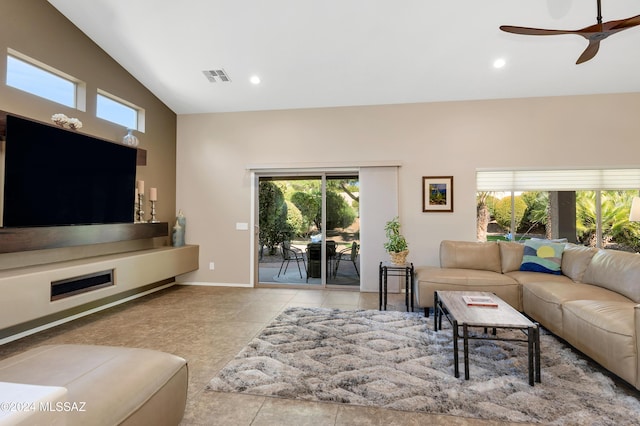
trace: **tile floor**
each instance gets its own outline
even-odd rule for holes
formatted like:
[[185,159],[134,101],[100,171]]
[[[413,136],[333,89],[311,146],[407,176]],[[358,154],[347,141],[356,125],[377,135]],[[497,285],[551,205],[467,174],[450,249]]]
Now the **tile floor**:
[[[174,353],[187,359],[189,364],[189,384],[187,406],[181,425],[267,426],[265,425],[386,425],[486,425],[503,423],[373,408],[327,403],[315,403],[246,395],[205,391],[206,384],[230,360],[267,324],[285,308],[293,306],[326,307],[348,309],[378,309],[378,297],[377,293],[363,293],[335,290],[282,289],[260,288],[231,288],[177,285],[167,289],[0,346],[0,359],[43,344],[75,343],[141,347]],[[390,295],[390,302],[399,309],[404,308],[402,295]]]

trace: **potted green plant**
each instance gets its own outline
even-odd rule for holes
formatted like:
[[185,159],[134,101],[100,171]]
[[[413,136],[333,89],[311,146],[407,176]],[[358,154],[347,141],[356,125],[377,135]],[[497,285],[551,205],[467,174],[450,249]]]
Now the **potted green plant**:
[[400,226],[399,218],[397,216],[385,224],[385,229],[387,240],[384,244],[384,247],[390,255],[392,263],[397,265],[400,264],[404,264],[409,251],[407,242],[405,238],[400,232]]

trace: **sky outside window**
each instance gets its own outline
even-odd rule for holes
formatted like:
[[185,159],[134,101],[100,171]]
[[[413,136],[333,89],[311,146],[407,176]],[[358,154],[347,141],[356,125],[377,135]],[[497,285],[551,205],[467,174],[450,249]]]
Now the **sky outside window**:
[[76,107],[75,97],[76,91],[76,85],[74,82],[9,55],[7,58],[7,85],[41,97],[72,108]]
[[138,130],[138,112],[136,109],[115,100],[102,94],[97,94],[97,115],[98,117],[124,126],[129,129]]

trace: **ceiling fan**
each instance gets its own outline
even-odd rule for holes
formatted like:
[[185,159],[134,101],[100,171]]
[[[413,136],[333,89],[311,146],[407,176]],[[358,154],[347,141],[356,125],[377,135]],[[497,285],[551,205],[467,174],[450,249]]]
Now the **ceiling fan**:
[[561,30],[543,29],[513,26],[506,25],[500,26],[500,30],[511,33],[526,35],[556,35],[573,34],[582,36],[590,42],[587,47],[577,60],[576,64],[580,64],[593,58],[597,53],[599,49],[601,41],[618,32],[640,25],[640,15],[625,19],[606,22],[602,23],[601,4],[601,0],[597,0],[597,24],[592,25],[578,30]]

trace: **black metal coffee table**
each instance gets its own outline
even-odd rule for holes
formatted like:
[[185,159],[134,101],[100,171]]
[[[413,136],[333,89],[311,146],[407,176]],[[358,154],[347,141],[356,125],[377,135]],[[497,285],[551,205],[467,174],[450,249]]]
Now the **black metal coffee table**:
[[[435,291],[434,296],[434,331],[442,330],[442,316],[446,317],[453,327],[454,358],[454,371],[455,377],[459,377],[458,338],[463,340],[465,380],[469,380],[469,340],[477,339],[524,342],[528,343],[528,363],[529,383],[532,387],[535,382],[541,382],[540,359],[539,325],[531,321],[515,309],[494,294],[485,292],[451,291]],[[469,306],[462,296],[489,297],[497,306]],[[496,329],[517,329],[522,331],[527,339],[498,337]],[[472,327],[484,328],[484,334],[471,336],[468,330]],[[488,329],[492,329],[492,333],[488,333]],[[462,327],[462,335],[459,334]]]

